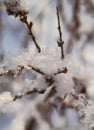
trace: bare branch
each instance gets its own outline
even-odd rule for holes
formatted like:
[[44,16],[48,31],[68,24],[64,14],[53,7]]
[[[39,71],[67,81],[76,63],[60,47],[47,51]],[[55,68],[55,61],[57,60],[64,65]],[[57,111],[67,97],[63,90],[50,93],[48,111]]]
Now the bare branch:
[[33,22],[32,21],[29,23],[28,23],[26,14],[22,14],[20,17],[20,21],[26,24],[26,25],[28,29],[29,33],[28,33],[31,37],[39,53],[41,52],[41,49],[37,42],[35,37],[32,31]]
[[57,14],[58,26],[59,36],[59,40],[57,42],[59,47],[61,47],[61,57],[63,60],[64,56],[64,52],[63,47],[64,41],[62,39],[62,35],[60,23],[59,12],[58,6],[57,8]]
[[55,73],[53,74],[56,75],[62,73],[67,73],[68,69],[67,71],[67,67],[63,67],[62,69],[57,69],[59,70]]
[[30,65],[27,66],[29,67],[33,70],[40,74],[45,75],[47,75],[45,73],[38,68],[36,68]]
[[13,101],[18,100],[16,99],[20,99],[27,95],[31,95],[33,93],[44,94],[46,90],[47,89],[38,90],[35,88],[32,90],[28,91],[24,93],[19,93],[18,95],[14,96]]
[[3,73],[0,73],[0,76],[9,75],[10,76],[14,76],[15,74],[16,73],[12,70],[8,70]]
[[[23,69],[25,69],[25,67],[20,65],[18,65],[17,70],[18,71],[15,71],[11,69],[10,70],[6,70],[4,73],[0,73],[0,76],[8,75],[11,76],[18,76],[22,74]],[[6,68],[5,65],[3,68],[7,69]]]

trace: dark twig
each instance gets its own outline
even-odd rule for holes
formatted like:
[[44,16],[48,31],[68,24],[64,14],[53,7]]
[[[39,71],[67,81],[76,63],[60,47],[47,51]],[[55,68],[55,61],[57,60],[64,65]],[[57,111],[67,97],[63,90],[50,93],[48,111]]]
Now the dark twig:
[[[55,76],[61,73],[67,73],[68,69],[67,71],[67,67],[63,67],[62,69],[58,69],[58,71],[54,73],[53,72],[53,76]],[[36,68],[30,65],[27,66],[29,67],[33,70],[43,75],[47,76],[47,74],[42,71],[38,68]],[[50,76],[49,74],[48,76]]]
[[67,71],[67,67],[63,67],[62,69],[57,69],[59,70],[55,73],[53,74],[56,75],[62,73],[67,73],[68,69]]
[[32,31],[33,22],[28,23],[27,18],[28,17],[24,14],[23,13],[20,17],[20,21],[26,24],[26,25],[28,29],[29,33],[28,33],[31,37],[39,53],[41,52],[41,49],[37,42],[35,37]]
[[38,90],[35,88],[32,90],[28,91],[24,93],[21,93],[15,96],[14,95],[13,101],[17,100],[18,99],[22,98],[27,95],[31,95],[33,93],[44,94],[46,90],[47,89]]
[[[44,78],[50,79],[55,76],[61,73],[67,73],[67,71],[68,71],[66,67],[61,68],[63,69],[57,69],[59,70],[51,75],[46,73],[45,73],[41,70],[40,69],[30,65],[27,66],[29,67],[34,71],[44,76],[46,77]],[[22,73],[24,69],[28,69],[23,66],[19,65],[18,64],[17,71],[11,70],[12,69],[8,70],[7,69],[4,73],[0,73],[0,76],[8,75],[13,76],[20,76]],[[4,68],[6,69],[5,65]]]
[[[8,75],[11,76],[19,76],[23,73],[21,72],[26,68],[24,66],[18,65],[17,70],[18,71],[10,70],[12,69],[8,70],[7,69],[4,73],[0,73],[0,76]],[[5,67],[4,67],[5,69],[7,68]]]
[[15,72],[12,70],[8,70],[3,73],[0,73],[0,76],[8,75],[11,76],[15,76]]
[[62,35],[60,23],[59,10],[57,6],[57,14],[58,26],[59,36],[59,40],[57,42],[59,47],[61,47],[61,56],[63,60],[64,57],[64,52],[63,47],[64,41],[62,39]]
[[30,65],[27,66],[29,67],[36,72],[42,75],[47,75],[45,73],[38,68],[36,68]]

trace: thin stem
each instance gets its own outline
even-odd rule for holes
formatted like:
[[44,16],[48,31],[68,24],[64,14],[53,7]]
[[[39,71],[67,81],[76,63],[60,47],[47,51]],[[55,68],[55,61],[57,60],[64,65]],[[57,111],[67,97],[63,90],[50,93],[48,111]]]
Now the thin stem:
[[35,37],[32,31],[33,22],[28,23],[27,18],[28,17],[24,14],[23,13],[20,17],[20,21],[26,24],[26,25],[28,29],[29,33],[28,33],[31,37],[39,53],[41,52],[41,49],[37,42]]
[[29,67],[34,71],[42,75],[47,75],[45,73],[38,68],[36,68],[30,65],[27,66]]
[[39,53],[41,52],[41,49],[37,42],[35,37],[31,29],[30,30],[30,26],[27,22],[26,24],[27,25],[29,32],[29,34],[31,37]]
[[61,58],[64,59],[64,52],[63,47],[64,41],[62,39],[62,35],[60,22],[59,11],[58,6],[57,8],[57,14],[58,26],[59,38],[59,40],[57,42],[59,47],[61,47]]
[[46,90],[46,89],[41,90],[37,90],[35,87],[33,90],[28,91],[24,93],[19,93],[18,95],[14,96],[13,101],[15,101],[15,100],[23,98],[25,96],[33,94],[31,93],[35,93],[44,94]]

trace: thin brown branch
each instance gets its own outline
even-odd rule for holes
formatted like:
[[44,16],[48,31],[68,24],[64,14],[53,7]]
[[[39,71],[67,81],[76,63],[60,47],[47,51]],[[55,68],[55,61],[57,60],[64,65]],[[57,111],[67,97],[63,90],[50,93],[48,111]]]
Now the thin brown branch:
[[22,8],[20,4],[20,1],[15,1],[11,3],[9,2],[4,2],[5,5],[7,10],[8,15],[14,15],[15,17],[19,17],[20,21],[26,24],[27,28],[28,28],[29,34],[31,37],[35,45],[37,50],[39,51],[37,52],[41,52],[41,49],[37,42],[35,37],[32,31],[33,22],[32,24],[32,22],[28,22],[27,17],[28,11]]
[[68,69],[67,71],[67,67],[63,67],[62,69],[57,69],[59,70],[55,73],[53,74],[56,75],[62,73],[67,73]]
[[57,6],[57,14],[58,26],[59,38],[58,42],[57,40],[58,45],[61,49],[61,57],[63,60],[64,56],[64,52],[63,47],[64,41],[62,39],[62,35],[60,22],[59,12],[59,8]]
[[[30,65],[27,66],[29,67],[34,71],[44,76],[45,76],[45,78],[50,80],[54,78],[54,76],[55,76],[61,73],[67,73],[68,69],[67,71],[67,67],[63,67],[62,69],[57,69],[59,70],[51,75],[48,74],[43,72],[43,71],[38,68],[34,67]],[[11,70],[7,70],[3,73],[0,73],[0,76],[8,75],[11,76],[20,76],[22,73],[24,69],[28,69],[23,66],[19,65],[18,64],[17,71],[12,70],[10,69]],[[5,69],[7,68],[5,67],[4,67]]]
[[8,70],[3,73],[0,73],[0,76],[9,75],[10,76],[14,76],[15,74],[16,73],[12,70]]
[[25,96],[30,95],[34,93],[43,94],[45,93],[46,89],[38,90],[35,88],[32,90],[28,91],[24,93],[19,93],[18,95],[14,96],[13,101],[15,101],[15,100],[23,98]]
[[[7,70],[3,73],[0,73],[0,76],[8,75],[11,76],[18,76],[22,74],[23,69],[25,69],[25,67],[20,65],[18,65],[17,70],[18,71],[11,70],[13,69]],[[2,67],[5,68],[6,70],[6,67]]]
[[27,66],[29,67],[36,72],[42,75],[47,75],[45,73],[38,68],[36,68],[30,65]]
[[[54,76],[61,73],[67,73],[68,69],[67,71],[67,67],[63,67],[62,69],[58,69],[58,71],[54,73],[53,72],[53,76]],[[47,75],[47,74],[42,71],[38,68],[36,68],[30,65],[27,66],[29,67],[33,70],[39,73],[40,74],[47,76]],[[48,75],[49,78],[51,76],[49,75]]]
[[35,37],[32,31],[33,22],[28,23],[27,18],[28,17],[24,14],[21,14],[20,19],[21,22],[25,23],[28,29],[29,33],[28,33],[31,37],[39,53],[41,52],[41,49],[37,42]]

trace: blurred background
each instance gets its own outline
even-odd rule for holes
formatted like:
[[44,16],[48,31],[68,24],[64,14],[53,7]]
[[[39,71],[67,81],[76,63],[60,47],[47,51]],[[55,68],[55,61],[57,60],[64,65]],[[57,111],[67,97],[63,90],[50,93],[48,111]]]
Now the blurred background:
[[[61,24],[63,40],[64,40],[64,51],[65,55],[70,55],[78,59],[83,65],[88,66],[94,69],[94,0],[28,0],[24,0],[26,8],[29,10],[28,19],[34,23],[33,30],[37,40],[40,45],[45,45],[49,48],[51,47],[56,49],[57,47],[58,32],[57,28],[58,24],[57,25],[56,6],[58,5],[60,12]],[[35,118],[40,119],[40,115],[34,110],[37,108],[33,108],[32,104],[36,104],[35,99],[31,102],[30,98],[34,98],[34,95],[29,98],[18,101],[17,100],[15,104],[12,103],[8,106],[6,107],[4,111],[0,113],[0,130],[40,130],[45,129],[49,130],[50,127],[51,126],[55,126],[53,128],[57,130],[59,130],[58,128],[58,124],[54,124],[53,122],[58,122],[62,124],[61,118],[57,116],[57,112],[48,106],[44,106],[43,104],[38,104],[37,106],[39,110],[42,115],[44,120],[50,124],[50,126],[46,123],[44,122],[43,126],[36,128],[38,123]],[[2,62],[7,55],[11,55],[19,53],[22,49],[28,50],[31,46],[34,46],[31,39],[28,35],[26,26],[22,23],[20,22],[18,18],[14,18],[13,16],[9,16],[7,15],[5,6],[2,3],[2,1],[0,1],[0,60],[1,64]],[[4,76],[0,79],[0,94],[4,91],[9,91],[13,92],[16,87],[18,88],[18,87],[22,86],[22,82],[19,83],[12,78],[13,77],[8,77],[3,80]],[[53,120],[54,117],[48,118],[50,117],[44,114],[47,113],[50,115],[50,113],[54,113],[55,117],[58,120]],[[29,104],[27,110],[25,109],[26,105],[27,102]],[[35,112],[35,116],[31,113],[31,109]],[[42,111],[44,108],[46,112],[42,113]],[[7,110],[6,109],[9,111],[4,114],[5,113],[3,112]],[[26,116],[30,113],[30,117]],[[19,89],[15,91],[17,93]],[[50,119],[51,120],[52,120],[52,125],[51,123]],[[41,96],[40,100],[43,97]],[[10,111],[10,107],[11,105],[11,109]],[[17,123],[20,122],[19,124]]]

